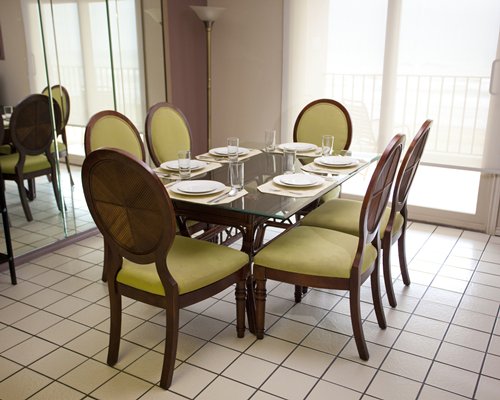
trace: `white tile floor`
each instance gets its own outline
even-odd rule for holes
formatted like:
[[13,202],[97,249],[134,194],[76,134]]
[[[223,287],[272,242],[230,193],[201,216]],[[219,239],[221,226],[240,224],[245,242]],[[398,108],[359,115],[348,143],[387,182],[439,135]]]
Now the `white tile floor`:
[[[385,300],[388,328],[380,331],[373,312],[369,287],[364,287],[362,308],[365,332],[371,355],[369,362],[359,360],[352,337],[346,293],[337,291],[311,290],[300,304],[294,304],[292,286],[268,282],[267,336],[259,342],[248,330],[243,339],[237,339],[234,324],[234,294],[231,290],[182,311],[177,364],[171,389],[167,392],[157,386],[161,368],[164,334],[164,315],[162,310],[125,300],[120,356],[116,367],[106,365],[108,321],[107,286],[101,282],[102,239],[97,236],[66,247],[18,268],[19,285],[13,287],[6,272],[0,273],[0,399],[201,399],[362,399],[500,399],[500,238],[456,229],[413,223],[408,230],[408,247],[412,284],[406,288],[398,278],[395,282],[399,307],[391,309]],[[393,277],[400,278],[396,264]]]

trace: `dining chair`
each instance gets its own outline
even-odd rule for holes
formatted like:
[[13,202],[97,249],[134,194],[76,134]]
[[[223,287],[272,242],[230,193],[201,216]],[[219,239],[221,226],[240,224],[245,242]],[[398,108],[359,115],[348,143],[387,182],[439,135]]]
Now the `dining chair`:
[[85,151],[86,155],[99,148],[106,147],[124,150],[131,154],[140,160],[145,161],[146,159],[144,144],[138,131],[134,124],[124,115],[119,112],[112,110],[104,110],[93,115],[88,122],[85,130],[84,143]]
[[[57,145],[59,156],[64,158],[66,166],[70,179],[71,186],[74,186],[74,182],[72,177],[68,154],[68,148],[66,128],[69,120],[70,112],[70,98],[67,89],[61,85],[55,85],[50,88],[48,86],[43,89],[42,94],[49,96],[49,90],[50,92],[52,97],[57,103],[61,111],[61,125],[58,131],[58,138]],[[55,143],[53,143],[51,147],[51,151],[55,151]]]
[[[421,127],[410,144],[400,165],[393,192],[391,206],[386,208],[381,221],[380,235],[382,240],[384,281],[389,302],[392,307],[396,307],[397,303],[392,282],[391,265],[391,246],[398,241],[398,251],[400,270],[405,285],[410,285],[410,278],[407,265],[406,252],[406,231],[408,219],[407,201],[409,192],[423,153],[433,120],[426,120]],[[311,212],[300,221],[303,226],[313,226],[340,231],[357,236],[359,232],[358,221],[362,206],[360,201],[348,199],[334,199],[323,204]]]
[[[293,142],[299,142],[312,143],[319,147],[322,145],[322,136],[328,134],[334,136],[334,143],[333,147],[335,151],[348,150],[352,140],[352,123],[348,110],[338,101],[331,99],[324,98],[310,102],[301,110],[296,119],[293,131]],[[271,219],[262,224],[259,228],[257,235],[257,242],[259,246],[263,243],[265,232],[268,226],[284,229],[289,229],[305,215],[323,203],[333,199],[338,198],[341,192],[341,186],[339,185],[324,195],[316,202],[310,205],[293,215],[294,219],[289,218],[284,222]]]
[[[291,284],[297,287],[312,287],[343,290],[349,291],[349,297],[351,320],[356,345],[361,359],[368,360],[369,354],[364,337],[361,318],[360,301],[360,292],[362,283],[370,277],[373,302],[379,328],[386,329],[386,322],[381,299],[379,283],[379,263],[380,245],[379,227],[381,218],[390,196],[399,160],[403,149],[405,135],[399,134],[392,139],[379,160],[364,197],[359,218],[360,235],[356,236],[333,230],[312,226],[296,226],[273,240],[255,255],[253,268],[256,285],[256,330],[257,338],[262,339],[264,335],[265,325],[266,279],[270,279]],[[302,299],[296,297],[296,303]]]
[[300,112],[295,122],[293,132],[293,140],[296,142],[303,142],[312,143],[321,147],[322,140],[322,136],[328,134],[334,136],[334,151],[349,150],[352,139],[352,122],[348,110],[339,102],[335,100],[323,98],[308,103]]
[[180,109],[169,103],[165,102],[160,102],[151,107],[147,114],[145,127],[146,135],[146,142],[152,161],[157,167],[164,162],[177,159],[177,152],[180,150],[191,150],[191,132],[188,121]]
[[[57,169],[56,162],[50,148],[54,137],[49,98],[41,94],[34,94],[27,97],[17,104],[10,119],[10,135],[16,152],[0,157],[0,164],[2,173],[5,180],[14,180],[17,184],[22,206],[27,220],[32,222],[33,218],[29,205],[29,200],[35,199],[34,179],[39,176],[48,175],[51,179],[54,193],[59,210],[62,209],[61,198],[59,193]],[[56,126],[60,126],[61,113],[58,105],[55,101],[53,109]],[[24,185],[24,180],[28,180],[28,190]]]
[[103,148],[92,152],[86,157],[82,167],[82,180],[85,197],[91,214],[109,250],[106,269],[110,303],[110,328],[107,364],[114,366],[118,359],[121,332],[122,296],[164,309],[166,316],[166,337],[160,386],[167,390],[172,383],[177,347],[180,309],[208,298],[235,284],[237,337],[243,337],[245,329],[245,304],[246,296],[245,283],[250,271],[250,260],[247,254],[225,246],[176,235],[175,213],[172,202],[161,181],[146,163],[121,150]]
[[[166,161],[177,160],[179,150],[191,150],[191,131],[187,119],[180,109],[167,102],[159,102],[150,108],[147,114],[145,126],[147,149],[156,168]],[[186,235],[199,235],[198,238],[208,240],[217,240],[221,233],[226,231],[225,227],[216,226],[196,221],[187,221],[179,216],[177,219],[181,232]]]

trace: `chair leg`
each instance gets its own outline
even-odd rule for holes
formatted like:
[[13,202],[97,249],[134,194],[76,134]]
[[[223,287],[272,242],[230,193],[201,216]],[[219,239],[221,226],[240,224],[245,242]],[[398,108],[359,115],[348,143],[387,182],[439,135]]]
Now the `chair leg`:
[[398,240],[398,251],[400,267],[401,272],[403,281],[406,286],[410,285],[410,283],[411,283],[407,265],[406,254],[406,247],[405,243],[406,241],[405,236],[406,230],[404,227],[403,230],[399,239]]
[[110,285],[108,285],[110,300],[110,326],[109,343],[107,361],[108,365],[112,366],[117,363],[118,358],[120,342],[121,332],[121,324],[122,312],[121,295],[117,293],[115,288]]
[[365,341],[361,318],[360,299],[360,290],[359,286],[355,289],[350,291],[350,305],[351,321],[355,340],[358,352],[361,359],[365,361],[369,359],[369,354],[367,346]]
[[28,221],[32,221],[33,219],[30,209],[28,201],[28,197],[27,192],[24,186],[24,180],[22,176],[21,176],[17,178],[16,182],[18,186],[18,189],[21,202],[26,218]]
[[295,303],[300,303],[302,298],[303,293],[303,289],[302,286],[298,285],[295,285],[294,295]]
[[29,179],[28,178],[28,183],[27,196],[30,201],[33,201],[36,197],[36,188],[35,179],[33,178]]
[[70,182],[71,186],[74,186],[74,180],[73,180],[71,171],[70,167],[69,158],[67,154],[66,153],[65,160],[65,161],[68,173],[70,178]]
[[392,245],[390,236],[387,232],[385,237],[384,235],[383,246],[383,272],[386,291],[389,303],[393,308],[397,306],[397,302],[393,286],[391,268],[391,247]]
[[263,339],[264,335],[265,325],[265,318],[266,292],[266,281],[263,269],[254,266],[254,276],[256,283],[255,295],[256,307],[256,335],[258,339]]
[[164,389],[168,389],[172,383],[178,339],[179,319],[179,310],[176,305],[177,303],[170,299],[166,308],[166,336],[164,353],[163,364],[160,382],[160,386]]
[[235,294],[236,302],[236,308],[237,322],[236,326],[237,332],[237,336],[240,338],[244,337],[245,329],[245,318],[246,296],[246,280],[237,282]]
[[51,178],[53,189],[54,194],[59,211],[63,211],[63,206],[61,198],[63,193],[59,193],[57,174],[56,172],[55,165],[53,165],[51,176]]
[[[387,326],[383,306],[380,291],[380,283],[379,266],[378,268],[379,263],[379,259],[377,257],[375,268],[371,275],[371,286],[372,296],[373,302],[378,324],[381,329],[386,329]],[[392,290],[392,284],[391,287]]]

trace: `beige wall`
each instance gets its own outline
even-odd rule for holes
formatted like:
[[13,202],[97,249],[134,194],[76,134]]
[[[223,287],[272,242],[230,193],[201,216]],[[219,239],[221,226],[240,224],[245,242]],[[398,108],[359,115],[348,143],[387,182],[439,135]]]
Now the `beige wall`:
[[2,31],[3,41],[5,53],[5,60],[0,60],[0,105],[15,105],[29,94],[28,65],[26,53],[25,37],[21,12],[20,0],[2,0],[0,3],[0,24]]
[[283,8],[283,0],[210,0],[207,5],[225,7],[225,11],[214,24],[212,34],[212,118],[213,146],[223,146],[228,136],[238,136],[243,141],[263,141],[264,130],[275,127],[280,133],[281,107]]

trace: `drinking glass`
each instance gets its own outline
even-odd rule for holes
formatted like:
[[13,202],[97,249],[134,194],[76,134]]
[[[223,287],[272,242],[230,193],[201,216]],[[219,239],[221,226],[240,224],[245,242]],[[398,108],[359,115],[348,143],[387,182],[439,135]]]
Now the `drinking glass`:
[[227,149],[228,157],[229,161],[237,161],[238,159],[239,138],[235,137],[229,137],[227,140]]
[[229,168],[230,182],[231,188],[237,189],[238,191],[242,189],[243,189],[244,183],[244,162],[233,161],[229,163]]
[[333,152],[334,137],[331,135],[323,135],[322,138],[322,155],[324,156],[328,156],[332,154]]
[[188,150],[180,150],[182,151],[178,151],[178,165],[179,175],[181,179],[189,179],[191,175],[190,151]]
[[13,107],[11,106],[4,106],[3,109],[3,114],[8,117],[10,117],[13,111]]
[[296,150],[294,149],[286,148],[283,150],[284,162],[283,166],[284,172],[284,174],[292,174],[295,172]]
[[275,150],[276,140],[276,130],[266,130],[265,133],[265,148],[266,152],[271,152]]

